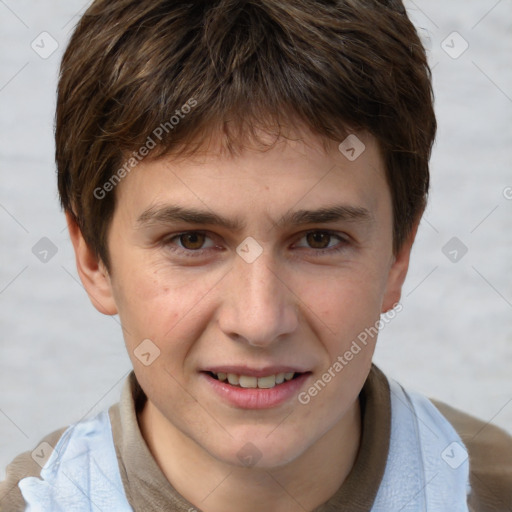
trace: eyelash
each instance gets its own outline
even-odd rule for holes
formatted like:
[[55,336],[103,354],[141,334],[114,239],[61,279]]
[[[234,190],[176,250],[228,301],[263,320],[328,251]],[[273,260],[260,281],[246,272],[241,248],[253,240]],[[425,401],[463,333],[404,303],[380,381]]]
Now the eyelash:
[[[180,253],[186,257],[203,257],[206,251],[219,249],[217,247],[213,247],[202,249],[192,250],[173,245],[173,240],[179,239],[182,236],[188,234],[196,234],[203,235],[207,238],[211,239],[205,231],[196,231],[192,230],[178,233],[164,239],[162,243],[164,247],[174,253]],[[330,248],[320,249],[302,247],[299,249],[305,249],[312,252],[317,256],[331,255],[336,254],[346,249],[346,246],[350,243],[349,238],[328,230],[310,230],[303,233],[298,240],[300,240],[313,233],[321,233],[339,239],[339,245]]]

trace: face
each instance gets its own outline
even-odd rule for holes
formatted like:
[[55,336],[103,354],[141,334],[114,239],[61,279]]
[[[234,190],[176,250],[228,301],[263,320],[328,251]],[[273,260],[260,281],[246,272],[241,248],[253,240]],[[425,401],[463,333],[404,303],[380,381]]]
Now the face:
[[368,336],[363,344],[361,334],[378,322],[380,314],[398,301],[409,255],[392,255],[392,203],[379,150],[371,135],[357,134],[367,147],[355,161],[350,161],[334,146],[326,150],[313,137],[281,142],[267,151],[248,149],[238,157],[210,153],[180,161],[169,157],[139,164],[116,189],[117,205],[109,233],[109,249],[112,267],[100,292],[90,284],[89,291],[103,296],[103,312],[119,313],[127,347],[137,378],[153,407],[172,429],[178,430],[218,460],[239,465],[249,442],[262,454],[261,466],[274,467],[296,459],[343,419],[354,405],[369,371],[376,339]]

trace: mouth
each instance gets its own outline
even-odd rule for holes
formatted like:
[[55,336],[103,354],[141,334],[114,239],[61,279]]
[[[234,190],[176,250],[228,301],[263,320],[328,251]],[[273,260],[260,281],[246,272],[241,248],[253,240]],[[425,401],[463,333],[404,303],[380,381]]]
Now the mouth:
[[233,387],[249,389],[272,389],[285,383],[298,378],[308,372],[281,372],[262,376],[248,375],[233,373],[207,371],[206,373],[212,378],[220,382],[228,384]]
[[224,402],[239,409],[270,409],[292,401],[307,383],[313,371],[305,371],[301,368],[288,366],[271,366],[260,369],[244,366],[223,366],[207,368],[200,372],[207,389]]
[[293,401],[302,388],[306,385],[312,374],[306,367],[283,365],[268,366],[264,368],[257,368],[244,365],[236,365],[204,368],[200,372],[208,393],[213,392],[212,396],[217,397],[230,406],[240,409],[270,409]]

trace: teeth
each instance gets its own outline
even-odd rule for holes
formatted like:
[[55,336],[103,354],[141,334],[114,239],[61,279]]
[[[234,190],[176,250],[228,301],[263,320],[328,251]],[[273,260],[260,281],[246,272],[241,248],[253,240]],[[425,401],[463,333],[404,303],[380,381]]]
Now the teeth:
[[216,374],[219,381],[223,382],[227,380],[231,385],[246,388],[270,389],[286,381],[292,380],[295,374],[294,372],[283,373],[279,373],[276,375],[271,375],[259,378],[252,376],[238,375],[236,374],[220,372]]
[[242,374],[239,378],[239,385],[244,388],[256,388],[258,384],[258,380],[256,377],[246,376],[242,376]]
[[238,385],[239,383],[239,376],[235,374],[228,373],[227,376],[228,382],[232,385]]
[[259,378],[258,377],[257,382],[258,388],[260,388],[266,389],[273,388],[276,384],[276,376],[274,375],[270,375],[270,376]]

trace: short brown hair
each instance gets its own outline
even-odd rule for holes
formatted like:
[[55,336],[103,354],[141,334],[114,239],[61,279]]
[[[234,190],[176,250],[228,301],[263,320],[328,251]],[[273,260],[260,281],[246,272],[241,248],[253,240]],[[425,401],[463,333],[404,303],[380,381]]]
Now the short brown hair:
[[87,242],[109,269],[107,234],[114,210],[116,194],[111,189],[136,163],[134,155],[151,141],[151,158],[170,154],[174,151],[193,153],[215,129],[223,134],[226,148],[233,152],[259,129],[272,130],[299,122],[323,138],[341,142],[351,130],[365,130],[375,136],[381,148],[393,202],[395,252],[399,249],[424,210],[429,184],[429,158],[436,130],[430,72],[423,46],[400,0],[190,0],[186,2],[165,0],[96,0],[83,16],[75,30],[62,61],[56,116],[56,155],[59,191],[63,208],[74,216]]

